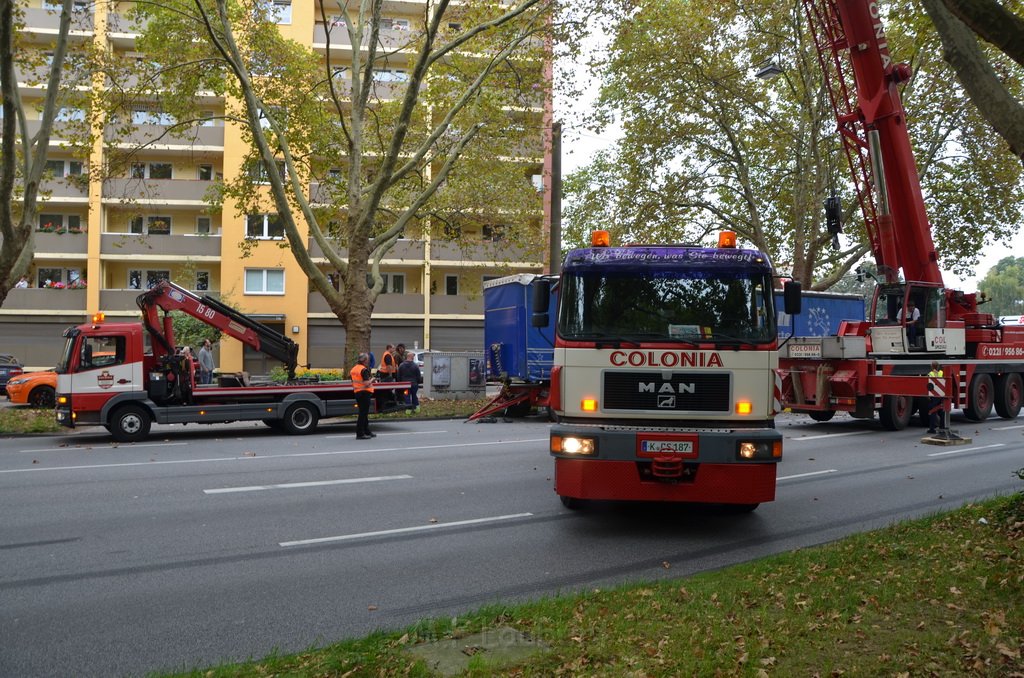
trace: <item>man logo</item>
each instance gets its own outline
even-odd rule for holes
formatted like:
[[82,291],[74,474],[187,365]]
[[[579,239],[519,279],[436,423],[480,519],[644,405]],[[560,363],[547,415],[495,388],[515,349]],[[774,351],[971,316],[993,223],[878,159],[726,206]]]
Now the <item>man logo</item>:
[[662,394],[658,396],[657,403],[657,408],[663,408],[674,409],[676,405],[676,399],[675,395]]

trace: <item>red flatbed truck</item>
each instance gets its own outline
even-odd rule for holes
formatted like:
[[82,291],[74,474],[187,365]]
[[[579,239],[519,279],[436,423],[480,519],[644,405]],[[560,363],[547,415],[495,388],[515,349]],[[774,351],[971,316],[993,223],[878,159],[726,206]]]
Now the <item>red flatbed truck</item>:
[[[296,380],[298,345],[287,337],[208,296],[200,297],[165,280],[137,298],[143,317],[143,323],[106,323],[101,316],[64,332],[66,343],[58,368],[56,419],[63,426],[104,425],[117,441],[132,442],[146,439],[152,423],[221,423],[233,421],[259,421],[292,434],[311,434],[323,418],[356,415],[357,409],[352,382]],[[174,310],[182,311],[283,362],[288,372],[287,384],[251,385],[243,373],[236,379],[222,379],[219,385],[197,385],[192,360],[176,352],[170,313]],[[403,382],[376,383],[374,405],[377,412],[402,408],[400,397],[410,384]],[[147,350],[147,337],[152,348]]]
[[[890,54],[877,0],[802,0],[860,204],[879,276],[869,319],[842,323],[836,336],[792,340],[780,349],[779,372],[783,382],[782,397],[786,407],[825,422],[840,410],[860,418],[872,418],[877,410],[883,426],[896,431],[907,426],[915,410],[926,416],[928,371],[934,359],[944,372],[943,395],[971,421],[984,420],[994,408],[1000,417],[1011,419],[1019,414],[1024,396],[1024,328],[1008,324],[979,309],[985,296],[944,287],[898,88],[911,77],[910,66],[895,61]],[[919,322],[903,310],[912,299],[920,314]]]

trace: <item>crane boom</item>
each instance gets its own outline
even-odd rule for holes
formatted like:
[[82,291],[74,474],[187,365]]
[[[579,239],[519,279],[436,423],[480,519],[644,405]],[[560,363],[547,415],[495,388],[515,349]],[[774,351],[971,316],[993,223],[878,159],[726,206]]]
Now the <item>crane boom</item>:
[[[898,89],[899,84],[909,79],[911,70],[907,64],[895,64],[890,54],[877,0],[804,0],[805,10],[856,187],[874,257],[887,282],[897,283],[901,269],[905,280],[942,286],[942,279],[906,123],[906,117]],[[855,97],[847,85],[851,78],[855,88]]]
[[[297,365],[298,344],[279,332],[246,316],[238,311],[207,295],[201,297],[165,279],[137,297],[137,303],[142,312],[145,327],[167,355],[173,354],[175,349],[170,319],[166,313],[173,310],[181,311],[223,332],[249,346],[285,364],[289,379],[294,379]],[[157,309],[163,310],[166,314],[162,323]]]

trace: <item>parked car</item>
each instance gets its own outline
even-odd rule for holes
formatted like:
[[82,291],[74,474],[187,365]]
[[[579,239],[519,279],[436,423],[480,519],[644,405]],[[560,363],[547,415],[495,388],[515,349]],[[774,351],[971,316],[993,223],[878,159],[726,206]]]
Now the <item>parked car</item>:
[[23,365],[13,356],[9,354],[0,354],[0,394],[7,394],[6,386],[10,378],[23,374]]
[[24,373],[9,380],[7,384],[7,394],[11,404],[28,404],[36,407],[50,409],[55,408],[55,396],[57,380],[57,373],[53,371],[41,371]]

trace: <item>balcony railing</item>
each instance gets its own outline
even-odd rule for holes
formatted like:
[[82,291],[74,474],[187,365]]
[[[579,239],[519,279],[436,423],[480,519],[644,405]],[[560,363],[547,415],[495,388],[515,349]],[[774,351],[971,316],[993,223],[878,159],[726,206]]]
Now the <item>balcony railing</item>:
[[40,191],[46,196],[45,200],[53,202],[88,202],[88,189],[84,176],[81,181],[59,178],[45,179],[40,182]]
[[101,237],[101,254],[106,255],[149,255],[158,254],[170,257],[193,257],[198,256],[221,257],[221,235],[145,235],[126,233],[103,233]]
[[[59,31],[60,11],[38,8],[24,8],[25,27],[29,30]],[[94,27],[94,13],[90,10],[80,9],[72,13],[71,31],[92,31]]]
[[87,255],[87,237],[85,233],[66,233],[62,234],[43,232],[35,232],[35,250],[38,255],[61,254],[78,254],[83,256]]
[[[385,294],[378,297],[374,308],[373,314],[401,314],[418,315],[423,314],[424,310],[423,296],[419,294]],[[331,311],[324,297],[319,292],[310,292],[308,299],[308,313],[330,313]]]
[[480,294],[472,298],[466,295],[432,295],[430,299],[430,307],[431,315],[468,314],[483,315],[483,299]]
[[150,124],[141,124],[134,127],[125,137],[115,138],[117,133],[115,129],[109,127],[105,132],[105,138],[108,142],[112,141],[131,146],[144,146],[148,148],[180,148],[184,151],[189,151],[198,146],[205,146],[223,150],[225,134],[225,128],[221,126],[201,126],[185,128],[171,128],[167,126]]
[[[431,245],[430,256],[431,261],[448,261],[459,262],[464,261],[479,262],[490,261],[529,262],[529,251],[521,246],[497,242],[489,242],[469,245],[464,248],[455,243],[447,241],[432,241]],[[534,261],[540,263],[540,254],[534,253]]]
[[196,180],[119,178],[109,178],[104,181],[102,198],[106,201],[141,202],[145,203],[156,202],[163,204],[174,202],[178,204],[200,205],[205,204],[204,197],[214,183],[213,181]]
[[84,313],[86,308],[86,289],[64,289],[16,288],[9,291],[3,305],[4,311],[40,311],[66,313]]
[[[424,251],[424,242],[415,240],[405,240],[403,239],[396,242],[385,258],[389,260],[399,259],[404,260],[409,260],[413,262],[422,262]],[[310,256],[315,259],[324,258],[323,250],[315,240],[309,239],[307,244]],[[343,258],[348,257],[348,252],[346,248],[340,248],[337,253]]]

